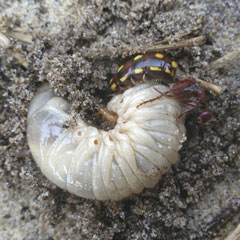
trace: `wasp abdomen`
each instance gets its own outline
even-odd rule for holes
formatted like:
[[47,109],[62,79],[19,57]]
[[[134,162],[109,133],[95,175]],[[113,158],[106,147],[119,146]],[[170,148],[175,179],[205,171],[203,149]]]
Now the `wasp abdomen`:
[[160,53],[147,53],[142,55],[138,55],[124,64],[119,67],[117,71],[113,76],[110,81],[110,87],[112,91],[116,93],[120,93],[131,87],[143,82],[151,81],[155,81],[167,84],[171,83],[174,77],[177,68],[177,64],[175,61],[171,61],[168,56]]

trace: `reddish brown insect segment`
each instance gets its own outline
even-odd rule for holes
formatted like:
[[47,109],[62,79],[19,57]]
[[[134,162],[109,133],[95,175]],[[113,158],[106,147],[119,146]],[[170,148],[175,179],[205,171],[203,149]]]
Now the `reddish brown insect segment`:
[[[173,84],[171,88],[166,92],[160,92],[159,90],[155,89],[160,95],[156,97],[149,100],[147,100],[143,102],[136,107],[138,107],[149,102],[151,102],[161,98],[163,96],[172,97],[183,103],[185,107],[184,106],[184,110],[182,113],[179,117],[179,118],[183,116],[183,115],[187,115],[194,111],[200,104],[204,104],[206,101],[206,94],[204,90],[200,87],[194,78],[188,77],[190,78],[184,78]],[[201,123],[205,122],[211,118],[212,114],[209,110],[205,110],[200,113],[199,118],[200,123]]]
[[142,82],[153,81],[157,81],[166,84],[172,83],[173,78],[174,78],[177,67],[177,63],[175,61],[171,61],[168,56],[160,53],[147,53],[142,55],[138,55],[121,66],[118,69],[116,74],[114,74],[110,81],[110,88],[113,92],[117,93],[121,93],[127,89],[136,85]]
[[[194,78],[189,77],[189,78],[180,79],[177,83],[175,83],[166,95],[174,97],[180,101],[185,104],[186,108],[182,114],[182,115],[186,115],[190,113],[194,110],[201,104],[206,102],[206,94],[204,90],[198,84]],[[211,118],[212,113],[210,111],[206,110],[202,112],[201,112],[199,116],[199,121],[202,123],[206,121]]]

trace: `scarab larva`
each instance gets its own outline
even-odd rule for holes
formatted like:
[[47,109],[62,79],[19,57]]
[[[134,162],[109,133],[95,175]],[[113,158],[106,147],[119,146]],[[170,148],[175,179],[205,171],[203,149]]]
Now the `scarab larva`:
[[[64,128],[64,122],[71,120],[69,105],[64,99],[54,95],[47,86],[40,89],[32,101],[28,115],[27,133],[29,146],[33,156],[43,173],[47,178],[61,188],[82,197],[100,200],[120,200],[134,194],[140,193],[145,188],[151,188],[158,182],[161,175],[168,171],[172,165],[178,161],[179,157],[178,152],[186,138],[184,123],[185,115],[192,111],[199,102],[205,101],[204,91],[191,80],[187,79],[170,87],[160,83],[173,80],[177,65],[175,62],[170,62],[168,58],[158,53],[153,53],[146,55],[140,55],[122,66],[110,81],[110,89],[115,95],[107,105],[107,112],[114,112],[117,116],[115,127],[108,131],[101,130],[87,124],[82,120],[78,118],[76,127]],[[185,86],[186,82],[191,86]],[[189,110],[188,106],[193,107]]]

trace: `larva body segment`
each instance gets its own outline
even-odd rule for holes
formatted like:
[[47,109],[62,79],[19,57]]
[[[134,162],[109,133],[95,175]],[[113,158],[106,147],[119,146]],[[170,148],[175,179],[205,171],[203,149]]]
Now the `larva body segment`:
[[161,175],[169,170],[170,166],[178,161],[178,152],[186,138],[185,136],[184,117],[178,118],[182,112],[182,105],[173,98],[164,96],[154,101],[150,101],[139,106],[143,102],[159,95],[156,89],[164,93],[169,89],[162,85],[153,85],[149,83],[138,85],[127,90],[122,94],[117,95],[107,104],[107,109],[118,114],[117,126],[108,131],[100,130],[85,123],[79,118],[76,128],[64,128],[63,126],[66,121],[70,120],[70,116],[67,111],[69,104],[61,98],[57,97],[46,87],[37,94],[32,102],[28,116],[28,127],[27,132],[29,145],[34,158],[44,174],[48,179],[63,189],[82,197],[103,200],[120,200],[134,193],[139,193],[145,188],[153,187],[158,181]]

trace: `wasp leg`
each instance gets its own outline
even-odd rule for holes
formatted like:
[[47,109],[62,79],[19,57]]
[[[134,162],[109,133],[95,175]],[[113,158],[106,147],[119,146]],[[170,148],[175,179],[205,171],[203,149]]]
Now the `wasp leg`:
[[140,106],[145,104],[149,102],[152,102],[159,99],[164,96],[170,96],[168,95],[169,91],[165,92],[164,93],[160,91],[156,88],[153,89],[158,92],[160,95],[156,97],[145,101],[137,105],[137,108],[141,107]]
[[179,120],[182,116],[187,115],[194,111],[194,110],[197,106],[198,104],[194,101],[188,100],[188,101],[184,103],[188,106],[189,106],[189,108],[184,110],[179,116],[178,118]]
[[209,120],[212,116],[212,112],[208,110],[204,110],[206,111],[201,112],[198,118],[200,124],[202,124]]

